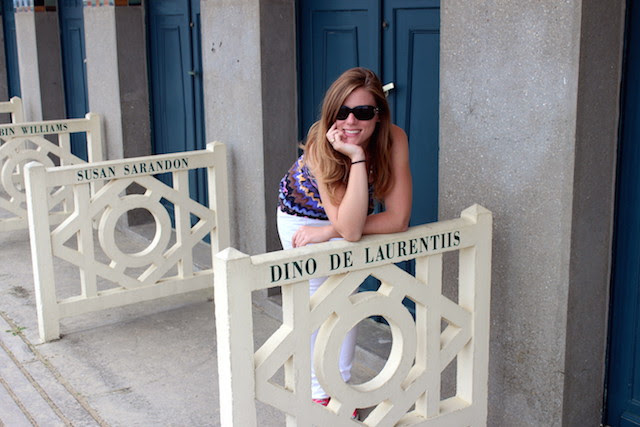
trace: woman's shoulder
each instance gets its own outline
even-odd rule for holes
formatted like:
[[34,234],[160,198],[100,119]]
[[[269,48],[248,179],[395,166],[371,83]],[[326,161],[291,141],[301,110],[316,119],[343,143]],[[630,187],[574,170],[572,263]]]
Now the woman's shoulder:
[[400,127],[392,123],[390,129],[390,134],[392,145],[392,149],[403,148],[408,145],[408,138],[406,132]]
[[390,129],[391,137],[394,139],[398,137],[402,137],[407,138],[406,132],[399,126],[393,123],[390,125]]

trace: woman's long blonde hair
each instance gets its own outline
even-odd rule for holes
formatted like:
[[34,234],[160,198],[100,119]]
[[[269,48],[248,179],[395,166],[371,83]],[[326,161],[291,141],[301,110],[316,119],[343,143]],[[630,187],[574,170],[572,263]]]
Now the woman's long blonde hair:
[[338,111],[348,96],[356,89],[363,88],[372,94],[379,110],[378,115],[379,121],[367,147],[369,165],[373,179],[374,197],[382,201],[392,186],[391,159],[391,137],[390,130],[391,124],[389,107],[379,79],[374,72],[367,69],[358,67],[347,70],[330,86],[325,95],[322,107],[321,118],[312,125],[308,133],[306,143],[303,147],[306,161],[312,166],[312,170],[316,178],[326,184],[331,201],[336,204],[340,202],[337,196],[336,191],[339,185],[348,181],[350,169],[350,158],[333,149],[326,138],[326,133],[335,121]]

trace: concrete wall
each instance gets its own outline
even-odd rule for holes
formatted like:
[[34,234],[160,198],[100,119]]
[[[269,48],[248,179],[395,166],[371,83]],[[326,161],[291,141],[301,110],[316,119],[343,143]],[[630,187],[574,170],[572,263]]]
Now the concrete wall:
[[[0,19],[0,101],[9,101],[8,75],[7,68],[6,54],[5,49],[4,24]],[[0,124],[11,123],[11,114],[0,114]]]
[[297,157],[297,116],[297,93],[296,52],[295,0],[261,0],[260,5],[260,13],[262,73],[262,79],[264,158],[264,185],[266,228],[266,251],[282,249],[277,232],[275,213],[277,202],[279,182]]
[[120,93],[120,109],[122,116],[122,128],[124,144],[123,151],[124,157],[144,156],[152,154],[151,144],[149,83],[148,79],[144,7],[115,7],[115,12],[117,43],[118,67],[118,74]]
[[15,14],[16,33],[18,60],[21,80],[21,95],[26,121],[31,121],[42,120],[42,109],[40,103],[40,91],[38,70],[37,53],[34,12],[21,12]]
[[26,121],[35,121],[64,118],[65,114],[59,30],[57,13],[47,12],[19,11],[15,15],[18,58],[21,80],[21,91]]
[[[489,425],[598,425],[602,400],[608,276],[611,233],[617,96],[622,26],[620,1],[608,9],[594,1],[583,2],[546,0],[534,2],[499,0],[476,2],[454,0],[442,2],[440,142],[440,218],[451,217],[471,203],[480,203],[495,213],[492,287]],[[612,33],[597,41],[605,32],[595,27],[599,18]],[[607,99],[601,103],[586,105],[595,99]],[[603,82],[589,78],[595,75],[605,78]],[[588,235],[597,226],[602,231]]]
[[101,7],[84,7],[86,55],[87,59],[87,79],[90,111],[100,114],[103,118],[103,126],[106,144],[107,159],[151,155],[149,102],[144,7],[125,7],[101,6]]
[[[260,0],[201,0],[201,6],[205,115],[207,141],[219,140],[227,144],[229,156],[230,209],[234,219],[231,240],[233,246],[244,252],[253,254],[267,251],[267,233],[270,237],[270,247],[274,247],[274,224],[277,196],[277,183],[295,157],[296,132],[295,99],[295,54],[292,37],[295,26],[292,7],[293,1],[265,1],[262,8]],[[282,25],[282,27],[264,28],[269,25]]]
[[61,47],[58,17],[58,12],[35,12],[35,25],[36,33],[40,88],[42,111],[42,118],[45,120],[52,120],[66,118],[65,98],[62,65]]
[[563,423],[567,426],[584,425],[586,420],[598,420],[601,415],[605,378],[610,269],[612,240],[616,154],[618,136],[622,49],[624,37],[624,2],[603,2],[596,0],[583,0],[582,7],[575,155],[569,288],[567,314],[567,337],[565,359],[565,384],[563,400]]
[[244,252],[255,253],[262,252],[266,246],[264,233],[255,230],[265,230],[266,224],[264,198],[262,194],[262,183],[264,179],[264,144],[262,128],[262,92],[260,50],[260,13],[258,0],[202,0],[201,7],[202,34],[202,52],[206,141],[219,140],[228,146],[228,163],[230,191],[230,209],[234,225],[231,234],[231,245]]
[[51,120],[65,118],[64,89],[62,73],[61,51],[57,13],[53,12],[42,12],[24,11],[15,13],[18,58],[21,80],[21,92],[26,121]]
[[[9,100],[8,76],[7,69],[7,65],[5,47],[4,27],[4,23],[0,19],[0,100],[5,101]],[[0,117],[0,123],[10,123],[10,117],[8,120],[4,117]]]
[[[150,155],[152,151],[151,144],[149,93],[147,66],[145,19],[143,7],[117,7],[104,5],[99,7],[84,7],[88,87],[90,111],[101,115],[104,135],[106,158],[111,159]],[[151,222],[153,218],[144,210],[134,210],[127,215],[129,225]],[[129,187],[128,192],[141,192],[143,189]]]
[[105,144],[105,155],[107,159],[119,159],[124,157],[124,146],[121,103],[120,102],[120,77],[119,70],[115,7],[111,6],[104,6],[100,7],[85,7],[83,11],[84,15],[87,86],[89,105],[89,111],[102,115],[103,137]]

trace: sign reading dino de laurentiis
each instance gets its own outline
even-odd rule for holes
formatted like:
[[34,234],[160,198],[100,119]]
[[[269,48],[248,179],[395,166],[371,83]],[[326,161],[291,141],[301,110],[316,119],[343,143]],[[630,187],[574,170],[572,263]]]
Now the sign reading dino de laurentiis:
[[156,174],[189,168],[189,158],[187,157],[169,159],[142,161],[136,161],[129,163],[97,167],[89,166],[76,171],[76,182],[80,182],[101,179],[107,179],[119,177],[133,176],[143,174]]
[[[404,259],[408,257],[419,256],[425,253],[460,246],[460,231],[456,230],[443,233],[423,236],[365,247],[363,251],[359,251],[357,255],[351,250],[329,253],[327,259],[330,272],[334,272],[344,269],[397,259]],[[307,257],[299,260],[269,265],[270,277],[270,282],[275,283],[288,280],[304,280],[318,272],[319,260],[314,257]]]

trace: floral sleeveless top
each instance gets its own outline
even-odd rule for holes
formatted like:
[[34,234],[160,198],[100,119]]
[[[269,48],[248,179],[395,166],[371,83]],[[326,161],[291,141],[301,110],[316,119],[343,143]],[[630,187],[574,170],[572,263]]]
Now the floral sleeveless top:
[[[321,200],[316,180],[313,176],[305,163],[302,155],[296,161],[281,180],[279,187],[279,199],[278,206],[281,211],[291,215],[324,220],[328,220],[326,213]],[[373,213],[373,186],[369,185],[369,203],[368,214]]]

